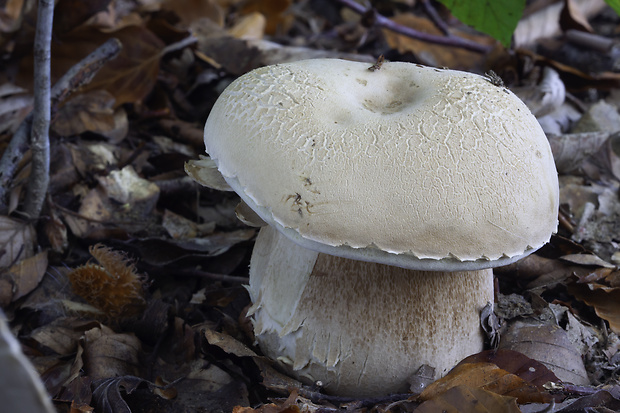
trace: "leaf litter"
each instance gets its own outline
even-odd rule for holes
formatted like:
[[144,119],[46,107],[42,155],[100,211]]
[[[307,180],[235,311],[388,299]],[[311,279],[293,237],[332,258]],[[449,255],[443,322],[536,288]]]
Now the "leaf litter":
[[[439,8],[452,36],[463,36],[494,49],[488,56],[428,43],[374,25],[371,16],[360,16],[343,6],[318,2],[250,0],[168,1],[58,1],[51,63],[55,80],[107,39],[118,38],[124,47],[90,82],[61,104],[52,123],[50,191],[41,223],[28,222],[15,213],[29,169],[27,153],[10,188],[11,216],[0,216],[0,302],[22,349],[44,382],[57,410],[77,412],[204,411],[238,412],[415,411],[473,412],[477,408],[492,412],[544,411],[574,412],[592,408],[620,410],[620,253],[617,223],[620,219],[619,80],[613,49],[586,47],[583,41],[614,39],[619,18],[598,2],[564,1],[564,11],[544,2],[527,11],[517,28],[514,53],[502,48],[488,36],[473,32]],[[495,337],[485,352],[467,358],[445,377],[430,383],[424,370],[411,379],[411,393],[380,398],[352,399],[323,394],[318,387],[308,387],[278,372],[253,344],[251,327],[245,313],[249,300],[244,288],[255,229],[245,225],[234,215],[239,201],[235,194],[199,187],[187,178],[183,165],[203,154],[202,126],[217,96],[236,76],[263,65],[315,57],[342,57],[372,63],[383,53],[388,60],[405,60],[484,73],[491,69],[536,112],[549,137],[560,173],[561,197],[560,230],[547,247],[520,262],[495,271],[499,288],[492,318],[486,314],[489,333]],[[0,7],[0,45],[7,59],[0,78],[0,152],[32,107],[32,58],[21,51],[32,49],[35,2],[12,1]],[[428,15],[423,2],[383,3],[379,11],[394,24],[415,27],[440,35],[444,28]],[[594,35],[587,39],[567,32],[576,29]]]

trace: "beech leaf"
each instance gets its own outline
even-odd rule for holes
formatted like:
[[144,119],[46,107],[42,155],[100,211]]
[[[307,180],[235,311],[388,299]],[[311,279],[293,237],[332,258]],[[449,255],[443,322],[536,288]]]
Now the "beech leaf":
[[452,14],[462,22],[473,27],[479,31],[487,34],[500,41],[505,47],[509,46],[512,35],[523,13],[525,6],[525,0],[440,0],[451,12]]

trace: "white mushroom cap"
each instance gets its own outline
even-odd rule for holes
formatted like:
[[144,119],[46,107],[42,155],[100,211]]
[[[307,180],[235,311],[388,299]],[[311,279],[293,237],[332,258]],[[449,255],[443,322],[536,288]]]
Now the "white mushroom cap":
[[469,73],[431,68],[407,63],[385,62],[379,70],[368,71],[369,64],[331,59],[316,59],[259,68],[237,79],[220,95],[205,126],[205,147],[226,181],[260,217],[303,247],[334,255],[416,269],[439,270],[469,270],[507,264],[541,247],[557,228],[558,192],[557,175],[549,144],[537,121],[524,104],[506,88],[492,84],[487,78]]

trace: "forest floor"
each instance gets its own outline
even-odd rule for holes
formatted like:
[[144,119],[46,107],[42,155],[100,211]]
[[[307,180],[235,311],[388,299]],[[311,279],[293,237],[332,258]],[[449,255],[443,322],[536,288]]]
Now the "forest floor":
[[[602,1],[530,2],[508,48],[462,24],[438,3],[419,0],[381,0],[361,16],[344,1],[310,0],[95,0],[59,0],[56,5],[51,52],[52,84],[110,38],[110,48],[82,66],[79,76],[98,71],[94,79],[76,90],[70,89],[55,103],[50,131],[50,182],[39,220],[25,219],[22,207],[31,169],[31,152],[23,148],[9,176],[0,174],[4,186],[0,220],[0,305],[23,351],[33,363],[59,412],[220,412],[371,411],[418,412],[447,411],[536,412],[620,411],[620,200],[617,193],[620,187],[620,18]],[[487,351],[467,360],[444,380],[410,394],[353,399],[328,395],[279,373],[253,343],[250,320],[246,319],[248,268],[256,231],[236,218],[237,195],[199,186],[186,175],[183,164],[204,154],[203,125],[218,95],[238,76],[265,65],[321,57],[352,59],[373,64],[382,54],[388,61],[405,61],[484,74],[494,71],[508,88],[522,98],[538,118],[551,143],[560,177],[559,232],[538,252],[511,266],[496,269],[496,311],[484,317],[490,338]],[[0,4],[0,154],[4,152],[33,108],[33,46],[36,23],[36,1],[18,0]],[[411,28],[449,40],[445,46],[411,36]],[[458,47],[460,38],[479,45],[479,51]],[[535,368],[546,373],[533,377],[525,372]]]

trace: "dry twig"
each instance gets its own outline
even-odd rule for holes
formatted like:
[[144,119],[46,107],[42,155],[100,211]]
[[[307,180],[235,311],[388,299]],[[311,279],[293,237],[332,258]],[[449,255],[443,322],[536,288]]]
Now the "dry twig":
[[[60,103],[78,89],[91,81],[104,64],[117,56],[122,47],[118,39],[110,39],[88,56],[72,67],[62,78],[57,81],[51,91],[51,104],[49,118],[53,117]],[[15,133],[0,159],[0,214],[8,213],[7,194],[11,187],[12,179],[20,161],[28,148],[28,137],[32,128],[34,112],[27,116]]]
[[39,0],[37,22],[34,47],[34,105],[30,143],[32,153],[31,170],[25,201],[24,212],[30,218],[38,218],[46,195],[49,181],[50,148],[49,141],[49,128],[51,116],[51,72],[50,68],[51,56],[51,41],[54,4],[54,0]]
[[409,37],[431,43],[461,48],[480,53],[486,53],[490,51],[490,47],[456,36],[442,37],[419,31],[409,27],[401,25],[378,13],[372,8],[367,9],[363,6],[353,0],[337,0],[338,2],[359,14],[364,15],[368,13],[372,13],[373,19],[376,23],[376,25]]

